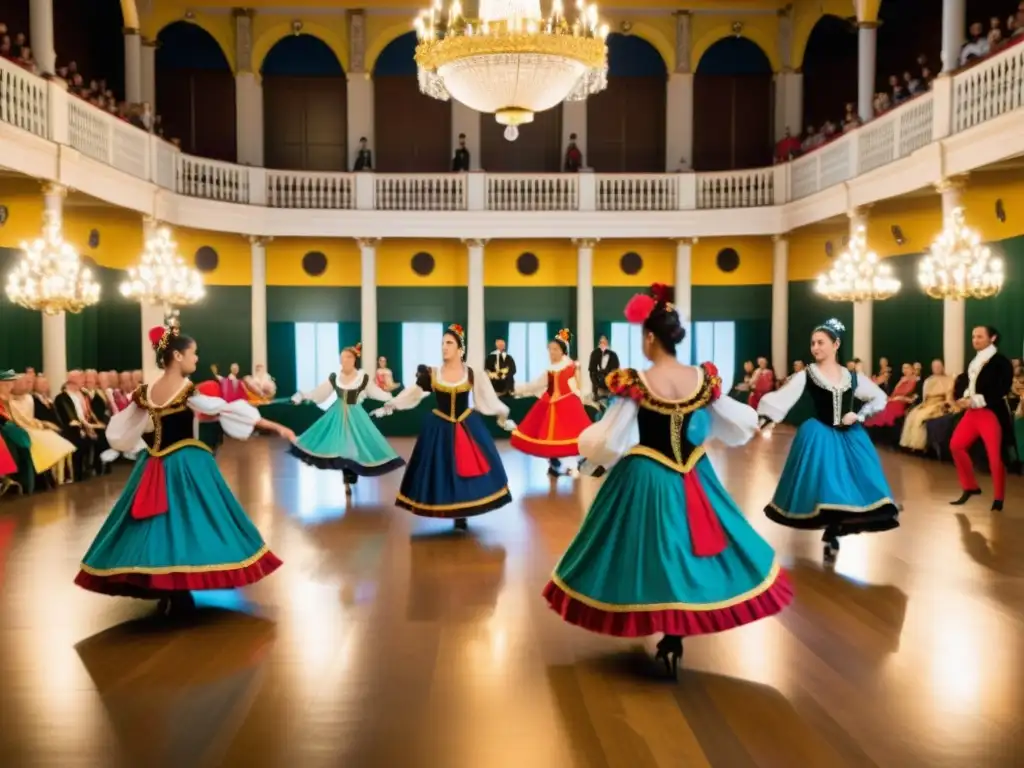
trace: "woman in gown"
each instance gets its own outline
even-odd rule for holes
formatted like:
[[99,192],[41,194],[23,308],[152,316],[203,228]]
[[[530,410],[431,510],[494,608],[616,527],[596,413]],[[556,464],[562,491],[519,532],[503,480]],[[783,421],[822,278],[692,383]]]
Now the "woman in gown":
[[[512,501],[505,472],[495,445],[480,415],[496,416],[499,424],[509,432],[516,427],[513,421],[507,419],[509,408],[499,400],[487,374],[478,375],[463,362],[465,335],[461,326],[454,324],[445,329],[442,345],[442,366],[430,369],[422,368],[416,383],[372,414],[376,418],[392,414],[396,410],[411,410],[432,392],[435,399],[435,408],[426,415],[398,493],[396,505],[422,517],[453,519],[456,529],[467,529],[467,519],[505,506]],[[470,407],[470,392],[474,401]]]
[[927,449],[928,441],[926,422],[949,413],[954,403],[953,396],[954,379],[945,374],[943,362],[939,360],[933,360],[931,365],[932,375],[924,382],[922,403],[909,411],[906,415],[900,439],[900,446],[911,451],[923,452]]
[[14,384],[14,396],[10,398],[9,409],[14,423],[23,428],[29,435],[31,456],[36,475],[41,475],[52,470],[57,485],[71,479],[70,460],[76,449],[75,445],[60,435],[61,427],[56,422],[39,420],[35,416],[35,397],[27,390],[28,382],[24,379],[17,379]]
[[760,356],[757,360],[757,366],[751,378],[749,385],[750,390],[748,401],[748,405],[756,410],[757,405],[762,397],[776,388],[776,379],[774,371],[769,367],[767,359]]
[[511,446],[524,453],[549,460],[549,475],[556,477],[560,474],[561,459],[580,455],[576,439],[592,422],[583,404],[579,384],[578,367],[569,355],[570,332],[563,328],[548,345],[550,364],[548,370],[534,381],[515,386],[513,394],[517,397],[539,394],[539,398],[516,429],[511,433]]
[[148,451],[138,458],[128,483],[84,558],[75,584],[100,594],[159,600],[161,613],[186,612],[195,606],[190,591],[231,589],[255,583],[276,570],[282,563],[269,549],[219,473],[210,448],[198,439],[198,414],[217,416],[225,433],[237,439],[246,439],[257,426],[294,441],[294,433],[281,425],[261,419],[258,411],[242,399],[229,404],[222,399],[198,394],[188,377],[197,367],[196,343],[175,327],[151,329],[149,336],[164,374],[150,386],[140,385],[133,395],[131,404],[112,418],[107,428],[108,439],[115,450],[130,450],[145,433]]
[[751,392],[751,386],[755,371],[755,367],[753,361],[748,360],[743,363],[743,376],[742,381],[734,385],[729,394],[732,398],[742,403],[747,404],[750,398]]
[[377,363],[377,369],[374,377],[376,386],[383,391],[389,393],[397,389],[399,385],[394,381],[393,372],[387,366],[387,358],[383,356],[379,356]]
[[379,388],[365,371],[356,367],[361,353],[361,344],[343,349],[340,356],[341,366],[339,375],[332,373],[326,381],[308,393],[296,393],[292,400],[296,405],[308,399],[318,404],[325,402],[333,394],[338,397],[330,409],[302,434],[290,448],[290,452],[304,462],[320,469],[340,470],[343,474],[346,495],[351,494],[352,488],[360,476],[380,476],[404,466],[405,462],[391,447],[360,404],[367,397],[377,401],[388,402],[393,399],[391,394]]
[[605,467],[611,468],[577,534],[560,561],[543,593],[549,604],[565,621],[594,632],[619,637],[640,637],[664,632],[656,653],[674,676],[685,636],[724,631],[779,612],[792,598],[791,586],[772,548],[755,532],[719,480],[705,452],[705,444],[714,438],[728,445],[742,445],[757,433],[758,419],[754,410],[721,394],[721,381],[713,363],[687,367],[676,361],[675,348],[686,336],[679,316],[663,292],[656,297],[637,296],[627,305],[626,319],[643,325],[643,351],[653,366],[643,374],[629,368],[613,372],[606,379],[614,399],[606,415],[582,434],[579,441],[585,461],[583,471],[597,475]]
[[[763,423],[779,423],[804,398],[813,404],[815,415],[798,428],[772,502],[765,509],[766,516],[787,528],[823,529],[824,555],[827,562],[834,562],[839,550],[839,538],[848,534],[883,531],[898,527],[898,506],[893,499],[877,453],[862,425],[865,419],[885,408],[886,394],[866,376],[851,372],[840,364],[837,358],[844,326],[834,318],[817,327],[811,335],[811,352],[814,362],[780,389],[762,398],[758,411]],[[857,401],[865,401],[859,412],[855,408]]]
[[902,367],[902,376],[893,389],[883,410],[865,421],[864,426],[869,429],[878,427],[889,428],[895,426],[897,421],[904,416],[909,407],[917,400],[915,392],[920,379],[913,374],[913,365],[905,363]]

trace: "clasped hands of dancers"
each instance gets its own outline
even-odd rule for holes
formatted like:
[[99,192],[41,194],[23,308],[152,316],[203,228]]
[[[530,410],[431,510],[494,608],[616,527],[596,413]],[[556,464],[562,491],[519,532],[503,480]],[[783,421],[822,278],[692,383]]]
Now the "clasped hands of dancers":
[[[517,393],[544,391],[520,426],[514,425],[487,376],[477,376],[463,361],[466,335],[458,324],[445,329],[440,367],[419,366],[416,383],[394,398],[358,369],[359,345],[342,351],[340,373],[294,400],[339,398],[332,408],[299,438],[282,426],[261,419],[252,405],[199,395],[187,378],[197,364],[196,343],[173,328],[157,329],[151,336],[164,375],[150,387],[139,387],[130,408],[112,418],[107,434],[113,449],[128,450],[144,435],[147,448],[82,564],[77,584],[107,594],[160,599],[162,609],[190,608],[189,590],[220,589],[249,585],[281,566],[235,500],[216,467],[210,447],[198,439],[198,418],[217,418],[228,436],[244,439],[258,426],[289,439],[291,452],[314,467],[342,471],[348,493],[359,476],[381,475],[405,465],[372,422],[434,396],[404,474],[396,504],[419,516],[452,519],[463,530],[469,518],[506,506],[512,499],[499,454],[481,418],[494,415],[520,451],[551,459],[581,454],[586,473],[607,476],[585,518],[542,594],[564,621],[601,634],[631,638],[663,633],[656,655],[674,676],[685,636],[718,632],[776,614],[792,600],[791,586],[774,550],[756,533],[719,480],[704,450],[708,440],[739,447],[802,401],[815,415],[799,427],[766,516],[784,526],[823,530],[826,560],[835,560],[842,535],[895,529],[899,511],[862,422],[885,407],[886,396],[875,384],[840,365],[838,355],[845,328],[833,319],[814,329],[810,342],[814,362],[753,408],[724,396],[715,365],[683,366],[675,355],[686,334],[665,286],[655,285],[649,295],[635,296],[625,308],[626,319],[643,327],[643,353],[652,363],[646,371],[616,370],[606,380],[613,401],[597,423],[586,422],[566,331],[551,341],[552,366],[544,377],[516,389]],[[994,352],[977,365],[965,395],[987,404],[981,372],[995,360]],[[366,396],[384,403],[370,415],[356,406]],[[995,446],[984,415],[972,429]]]

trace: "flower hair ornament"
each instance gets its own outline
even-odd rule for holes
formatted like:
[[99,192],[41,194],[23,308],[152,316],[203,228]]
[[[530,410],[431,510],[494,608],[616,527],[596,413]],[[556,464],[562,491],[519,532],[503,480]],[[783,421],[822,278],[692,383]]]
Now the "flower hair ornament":
[[463,327],[460,324],[454,323],[448,326],[447,330],[455,335],[458,339],[460,348],[465,348],[465,332]]
[[361,352],[362,348],[361,346],[361,342],[358,342],[352,346],[346,347],[344,351],[347,351],[353,354],[357,359],[361,358]]
[[168,326],[156,326],[150,329],[148,336],[152,347],[158,355],[163,352],[172,337],[178,336],[180,332],[176,325]]
[[831,318],[815,328],[815,330],[822,330],[826,331],[834,336],[838,339],[846,331],[846,327],[841,321],[836,318]]
[[654,283],[647,294],[637,294],[632,297],[624,309],[624,314],[628,322],[635,324],[642,324],[659,305],[664,307],[666,311],[670,312],[675,310],[674,304],[669,301],[669,287],[660,283]]
[[569,329],[563,328],[557,332],[555,336],[555,340],[559,341],[564,344],[568,350],[572,336],[572,335]]

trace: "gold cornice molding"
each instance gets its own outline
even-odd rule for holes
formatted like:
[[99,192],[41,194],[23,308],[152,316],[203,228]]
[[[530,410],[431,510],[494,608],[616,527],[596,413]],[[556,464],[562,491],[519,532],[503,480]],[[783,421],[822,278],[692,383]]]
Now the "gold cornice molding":
[[248,235],[247,238],[252,246],[260,246],[264,247],[274,239],[272,236],[252,235]]
[[968,180],[968,174],[964,173],[942,179],[934,185],[935,191],[940,194],[952,190],[962,191],[966,188]]
[[485,238],[463,238],[462,241],[467,247],[485,247],[489,240]]
[[67,197],[68,188],[55,182],[49,181],[42,181],[41,186],[42,192],[44,196],[60,196],[62,199]]
[[599,241],[599,238],[573,238],[572,243],[580,249],[593,249]]
[[355,239],[360,248],[371,248],[376,249],[382,239],[378,237],[374,238],[363,238],[357,237]]

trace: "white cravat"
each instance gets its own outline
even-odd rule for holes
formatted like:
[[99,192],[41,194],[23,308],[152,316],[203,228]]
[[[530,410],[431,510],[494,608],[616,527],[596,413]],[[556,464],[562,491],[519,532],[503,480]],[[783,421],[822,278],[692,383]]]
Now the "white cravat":
[[985,364],[997,353],[997,349],[995,345],[990,345],[983,350],[979,351],[968,367],[968,386],[964,396],[971,401],[971,408],[982,408],[986,407],[986,402],[984,396],[976,393],[975,389],[978,377]]
[[87,421],[85,413],[85,409],[83,395],[80,391],[68,391],[68,394],[72,400],[73,403],[80,422],[84,423]]

